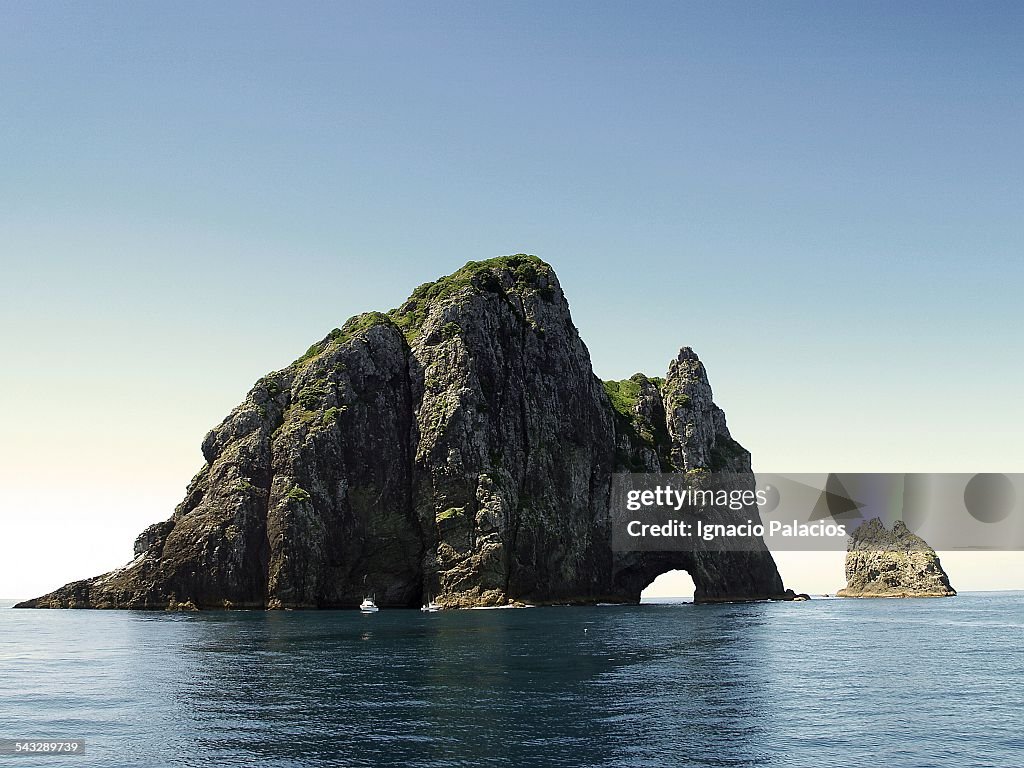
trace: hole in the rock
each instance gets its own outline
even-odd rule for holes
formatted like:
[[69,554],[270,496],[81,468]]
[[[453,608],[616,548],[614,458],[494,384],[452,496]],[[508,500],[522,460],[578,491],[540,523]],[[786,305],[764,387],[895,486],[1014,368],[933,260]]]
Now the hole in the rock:
[[692,599],[694,592],[694,583],[688,572],[684,570],[672,570],[661,574],[642,591],[640,600],[649,602],[671,598],[681,598]]

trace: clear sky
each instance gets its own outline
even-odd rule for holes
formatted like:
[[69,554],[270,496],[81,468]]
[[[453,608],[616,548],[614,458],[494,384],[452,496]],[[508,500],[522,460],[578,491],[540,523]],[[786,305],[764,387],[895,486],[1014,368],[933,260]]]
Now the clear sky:
[[[1020,289],[1024,235],[1024,3],[457,2],[456,3],[3,3],[0,19],[0,597],[27,597],[125,563],[134,537],[147,523],[166,518],[201,462],[199,442],[262,374],[284,365],[355,312],[394,307],[417,285],[475,259],[516,252],[535,253],[555,266],[601,377],[662,373],[679,345],[692,345],[707,364],[718,400],[761,471],[1024,471]],[[1024,587],[1024,564],[970,567],[952,581]],[[786,581],[798,588],[832,591],[838,575],[783,565]]]

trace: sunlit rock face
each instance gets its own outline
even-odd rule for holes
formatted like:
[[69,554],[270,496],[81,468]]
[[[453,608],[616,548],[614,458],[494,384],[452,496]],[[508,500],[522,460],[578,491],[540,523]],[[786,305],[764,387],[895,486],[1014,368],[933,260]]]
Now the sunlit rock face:
[[846,557],[847,586],[836,594],[842,597],[944,597],[956,595],[935,551],[922,539],[910,531],[902,521],[896,521],[891,531],[875,518],[860,525],[851,536]]

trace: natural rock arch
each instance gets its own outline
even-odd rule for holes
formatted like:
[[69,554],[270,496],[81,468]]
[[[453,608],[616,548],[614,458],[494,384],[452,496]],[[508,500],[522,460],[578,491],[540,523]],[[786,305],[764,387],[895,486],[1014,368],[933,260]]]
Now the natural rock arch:
[[680,569],[672,569],[656,576],[641,592],[641,599],[676,598],[692,598],[695,591],[695,584],[687,571]]

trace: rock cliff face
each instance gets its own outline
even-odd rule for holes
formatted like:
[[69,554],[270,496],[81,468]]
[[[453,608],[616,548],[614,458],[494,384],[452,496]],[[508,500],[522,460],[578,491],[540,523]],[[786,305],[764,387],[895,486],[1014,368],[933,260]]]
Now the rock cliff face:
[[922,539],[909,531],[902,521],[896,521],[891,532],[878,519],[874,518],[858,527],[853,533],[848,548],[846,559],[847,586],[836,594],[842,597],[943,597],[956,595],[934,550]]
[[428,594],[447,607],[528,603],[637,601],[641,590],[663,571],[681,567],[691,572],[701,601],[787,597],[770,553],[612,553],[608,504],[613,471],[749,470],[749,455],[730,435],[722,412],[714,403],[702,363],[684,347],[663,381],[638,374],[628,381],[602,383],[595,375],[554,272],[538,258],[520,255],[468,264],[452,275],[422,286],[398,310],[354,316],[287,367],[258,381],[245,400],[202,441],[205,462],[170,519],[147,528],[135,543],[135,558],[124,567],[21,604],[28,607],[168,608],[326,608],[356,606],[367,591],[383,606],[417,606]]

